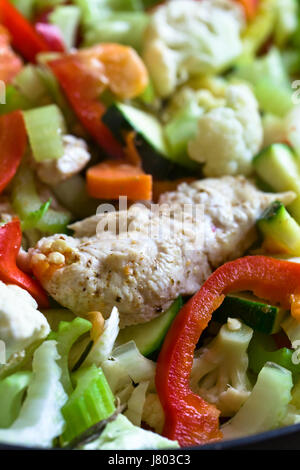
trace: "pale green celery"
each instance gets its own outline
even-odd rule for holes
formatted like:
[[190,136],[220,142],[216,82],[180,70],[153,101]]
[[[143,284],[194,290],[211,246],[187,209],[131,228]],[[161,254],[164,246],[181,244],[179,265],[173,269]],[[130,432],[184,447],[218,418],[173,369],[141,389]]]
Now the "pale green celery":
[[65,6],[58,6],[49,16],[50,23],[56,25],[61,31],[65,46],[69,50],[75,46],[77,31],[79,24],[81,14],[80,10],[77,6],[71,5],[67,5]]
[[46,63],[42,64],[44,59],[49,56],[49,53],[44,53],[39,56],[39,58],[41,65],[37,70],[40,77],[44,84],[47,89],[48,93],[53,101],[57,104],[63,114],[68,128],[70,129],[74,128],[78,121],[74,113],[62,92],[58,81]]
[[63,156],[64,150],[62,137],[66,130],[63,116],[59,108],[55,105],[50,105],[26,111],[23,112],[25,124],[33,154],[36,161],[39,162],[46,160],[58,159]]
[[149,22],[149,16],[143,12],[121,12],[112,14],[107,18],[90,23],[89,27],[84,34],[84,45],[89,46],[102,42],[115,42],[131,46],[138,50],[141,50],[144,32]]
[[33,16],[34,10],[34,8],[36,0],[11,0],[11,2],[20,12],[25,17],[29,20],[31,20]]
[[10,84],[6,86],[6,102],[0,105],[0,115],[6,114],[16,110],[24,110],[33,108],[34,104],[29,99],[22,95],[22,93],[14,86]]
[[7,428],[12,425],[18,416],[21,408],[25,393],[30,381],[31,376],[31,372],[24,371],[18,372],[5,378],[0,381],[0,401],[1,405],[0,412],[0,428]]
[[22,93],[22,95],[30,101],[39,106],[49,103],[49,97],[47,94],[47,90],[45,86],[39,76],[38,71],[38,67],[30,64],[22,68],[18,75],[14,78],[14,84],[18,90]]
[[109,386],[102,369],[93,365],[87,368],[81,369],[72,376],[76,384],[76,388],[63,408],[62,412],[66,422],[66,428],[62,436],[62,440],[63,444],[67,444],[89,428],[101,421],[105,420],[115,412],[114,396]]
[[57,363],[59,356],[55,341],[45,341],[35,352],[33,360],[33,375],[29,385],[27,395],[18,417],[9,428],[0,430],[0,442],[40,447],[51,447],[54,439],[60,435],[63,431],[65,423],[61,411],[68,398],[60,381],[61,371]]
[[107,424],[100,437],[92,442],[81,447],[81,449],[86,450],[148,450],[171,449],[179,448],[178,442],[169,440],[157,434],[133,425],[124,415],[119,414],[115,420]]
[[51,332],[48,339],[55,339],[57,342],[57,349],[60,356],[58,363],[62,371],[61,381],[65,390],[69,395],[73,390],[73,388],[69,368],[69,354],[71,349],[74,344],[79,338],[90,330],[92,326],[90,322],[82,318],[78,317],[71,322],[60,322],[57,332]]
[[86,187],[86,182],[84,176],[78,174],[58,184],[53,187],[53,191],[56,197],[66,209],[68,209],[76,218],[81,219],[94,215],[99,205],[99,201],[93,199],[88,195]]
[[[34,174],[29,165],[23,162],[20,166],[13,180],[12,187],[12,204],[14,209],[19,216],[21,220],[25,224],[25,228],[30,225],[30,229],[34,228],[39,230],[42,232],[51,234],[59,232],[62,233],[66,231],[66,227],[70,220],[70,214],[66,212],[61,212],[51,209],[42,203],[36,189]],[[36,217],[41,214],[40,218]]]

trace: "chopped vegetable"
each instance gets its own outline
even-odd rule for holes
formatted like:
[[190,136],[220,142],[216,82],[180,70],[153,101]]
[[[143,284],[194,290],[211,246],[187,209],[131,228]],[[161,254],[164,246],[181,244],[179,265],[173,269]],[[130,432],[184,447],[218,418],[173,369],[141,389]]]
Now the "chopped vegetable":
[[253,334],[253,330],[239,321],[233,324],[233,319],[229,318],[226,324],[222,326],[218,334],[211,342],[204,346],[196,353],[191,378],[191,386],[193,391],[209,402],[215,404],[222,414],[227,417],[232,416],[237,412],[249,396],[252,388],[247,375],[248,363],[247,349]]
[[262,215],[257,224],[260,231],[264,238],[263,243],[263,247],[267,252],[280,253],[285,253],[292,256],[300,255],[300,226],[290,215],[282,204],[277,201],[272,204]]
[[26,371],[13,374],[0,381],[0,400],[1,404],[0,417],[0,428],[7,428],[11,426],[18,416],[23,402],[26,390],[30,382],[31,376],[31,372]]
[[58,363],[60,367],[62,372],[61,377],[61,381],[66,392],[66,393],[70,394],[73,389],[69,369],[69,354],[72,347],[78,338],[91,329],[91,323],[85,319],[77,317],[71,322],[66,322],[64,321],[60,322],[57,332],[52,332],[49,337],[49,339],[57,340],[57,349],[60,357]]
[[14,176],[25,152],[26,148],[26,132],[22,115],[19,111],[15,111],[15,112],[1,116],[0,119],[0,146],[1,150],[0,161],[1,168],[0,179],[0,193],[3,191]]
[[0,21],[8,30],[11,34],[13,47],[21,53],[25,58],[31,62],[35,62],[36,55],[41,52],[45,52],[51,50],[45,40],[40,36],[38,34],[22,14],[13,6],[9,0],[0,0]]
[[24,119],[29,138],[30,143],[35,161],[40,162],[46,160],[58,159],[63,156],[64,150],[62,136],[65,130],[64,120],[60,110],[55,104],[23,112]]
[[288,404],[291,399],[291,391],[293,384],[291,373],[287,370],[270,362],[264,366],[259,375],[256,383],[251,394],[246,402],[235,416],[221,428],[225,439],[231,439],[270,430],[279,427],[288,410]]
[[0,429],[0,441],[6,443],[42,447],[51,447],[54,439],[62,433],[64,428],[64,420],[60,410],[67,401],[67,397],[60,382],[61,371],[57,363],[59,356],[57,352],[55,341],[46,341],[35,351],[33,362],[33,375],[29,385],[27,395],[18,417],[8,429]]
[[126,450],[134,450],[175,449],[179,447],[177,442],[169,440],[152,432],[145,430],[133,425],[124,415],[119,414],[117,418],[106,426],[100,437],[96,439],[92,442],[84,445],[81,449],[88,450],[117,450],[121,449]]
[[123,344],[133,340],[139,350],[143,355],[148,356],[158,351],[161,347],[168,330],[170,327],[173,321],[183,304],[182,298],[180,296],[170,307],[168,310],[159,317],[149,322],[137,325],[127,327],[121,330],[117,340],[118,344]]
[[23,224],[25,229],[30,226],[35,228],[44,233],[64,233],[70,220],[70,214],[66,211],[57,211],[48,207],[43,204],[38,194],[32,169],[27,165],[22,163],[13,181],[12,188],[12,204],[14,209],[19,216]]
[[115,410],[114,397],[110,389],[102,370],[94,365],[80,370],[73,374],[73,379],[76,383],[76,386],[68,401],[61,410],[66,422],[66,428],[62,436],[62,441],[64,444],[68,443],[92,426],[101,421],[106,419],[113,414]]
[[248,351],[249,357],[249,366],[252,371],[258,374],[267,362],[271,362],[283,367],[291,372],[295,380],[299,380],[300,369],[300,365],[293,363],[293,350],[285,347],[280,349],[276,349],[276,345],[273,338],[269,337],[256,333],[251,341],[250,346]]
[[92,197],[102,199],[117,199],[121,196],[127,196],[131,201],[142,200],[152,200],[152,176],[145,174],[143,170],[138,167],[126,163],[115,161],[106,161],[93,167],[90,167],[87,172],[87,188],[88,194]]
[[37,281],[33,279],[27,274],[22,272],[16,265],[16,261],[21,245],[22,235],[20,223],[16,218],[10,222],[4,225],[0,226],[0,279],[7,284],[15,284],[29,292],[36,300],[41,308],[48,308],[48,299],[46,294]]
[[165,413],[166,419],[163,433],[167,437],[178,440],[181,445],[192,445],[219,439],[221,438],[218,423],[219,412],[214,406],[207,403],[201,398],[191,392],[189,385],[189,379],[193,361],[193,353],[199,337],[211,318],[213,311],[222,303],[225,294],[236,291],[251,290],[259,297],[267,299],[271,302],[280,302],[282,307],[288,309],[290,305],[290,296],[300,290],[299,278],[300,274],[300,268],[298,264],[281,261],[261,256],[249,256],[226,264],[219,268],[213,273],[200,290],[181,310],[173,323],[164,343],[157,363],[156,382],[157,391]]
[[[132,98],[141,94],[148,82],[147,72],[141,60],[133,50],[127,47],[114,44],[102,44],[53,61],[49,64],[63,89],[72,107],[83,125],[92,136],[109,155],[116,157],[123,157],[123,151],[121,147],[101,120],[107,108],[97,99],[107,88],[118,96],[124,98]],[[98,66],[103,69],[103,78],[99,77]]]
[[226,296],[221,306],[213,313],[213,320],[219,322],[224,323],[230,317],[239,318],[247,325],[257,331],[268,334],[273,334],[279,332],[281,328],[281,323],[288,314],[288,311],[277,306],[269,305],[252,295],[247,293],[242,293],[240,294],[230,295]]

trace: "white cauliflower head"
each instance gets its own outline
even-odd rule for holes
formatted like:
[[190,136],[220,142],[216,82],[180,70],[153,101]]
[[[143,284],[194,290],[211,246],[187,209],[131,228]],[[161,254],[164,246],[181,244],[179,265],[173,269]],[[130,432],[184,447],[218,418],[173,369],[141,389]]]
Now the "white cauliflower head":
[[245,85],[239,84],[229,86],[226,95],[226,101],[225,105],[211,110],[200,117],[198,123],[198,131],[195,139],[190,142],[188,148],[188,152],[191,159],[204,164],[203,170],[206,177],[217,177],[225,175],[249,175],[253,169],[251,164],[253,156],[260,150],[263,139],[263,130],[257,102],[251,89]]
[[191,376],[191,386],[194,392],[198,394],[210,403],[215,404],[223,416],[229,417],[234,415],[248,398],[251,392],[251,386],[247,376],[248,360],[247,349],[253,334],[253,330],[236,319],[229,318],[227,324],[222,326],[217,336],[207,345],[202,348],[198,351],[195,359]]
[[44,315],[37,310],[37,303],[27,291],[15,285],[6,285],[0,281],[0,339],[5,342],[7,360],[14,354],[22,351],[37,341],[45,338],[50,333],[50,328]]
[[158,94],[163,97],[169,96],[174,91],[178,84],[183,83],[191,77],[215,73],[224,69],[232,63],[240,54],[242,50],[242,45],[240,34],[244,24],[244,18],[242,9],[237,3],[231,0],[204,0],[200,1],[190,0],[172,0],[157,8],[153,14],[145,36],[144,59],[149,70]]

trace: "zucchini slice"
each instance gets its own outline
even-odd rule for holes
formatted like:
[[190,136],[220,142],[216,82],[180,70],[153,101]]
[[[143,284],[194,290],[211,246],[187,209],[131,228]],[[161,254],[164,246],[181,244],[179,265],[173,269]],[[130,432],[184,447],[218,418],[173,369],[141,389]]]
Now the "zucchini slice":
[[300,256],[300,226],[287,211],[281,202],[276,201],[265,211],[257,223],[258,228],[264,238],[263,246],[268,250],[272,252],[283,253],[294,256]]
[[127,327],[121,330],[117,339],[117,344],[120,345],[133,340],[141,353],[145,356],[149,356],[158,351],[161,347],[167,333],[173,321],[183,305],[182,297],[180,295],[164,314],[157,318],[146,323]]
[[253,163],[256,172],[263,181],[269,185],[276,191],[284,191],[291,190],[296,193],[297,197],[293,203],[288,206],[288,209],[297,222],[300,222],[300,180],[299,161],[289,146],[281,143],[275,143],[266,148],[254,158]]
[[239,318],[247,325],[257,331],[270,335],[279,332],[281,328],[280,326],[283,320],[288,314],[289,312],[277,306],[266,304],[252,295],[247,293],[242,293],[235,295],[227,295],[221,306],[213,313],[213,320],[221,323],[225,323],[228,317]]
[[192,162],[187,158],[187,167],[178,163],[170,157],[162,126],[158,120],[152,115],[139,109],[126,104],[116,103],[109,107],[101,120],[107,125],[114,135],[121,143],[125,143],[124,138],[126,131],[135,131],[135,144],[141,158],[144,171],[149,174],[152,174],[155,179],[160,180],[182,178],[189,176],[195,176],[195,171],[200,167]]

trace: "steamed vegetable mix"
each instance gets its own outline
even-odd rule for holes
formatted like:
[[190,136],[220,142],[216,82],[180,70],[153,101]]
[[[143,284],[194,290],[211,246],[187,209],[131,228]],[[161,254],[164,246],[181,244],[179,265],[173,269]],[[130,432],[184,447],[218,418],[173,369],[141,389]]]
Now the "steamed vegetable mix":
[[34,447],[88,450],[162,450],[198,446],[266,432],[300,422],[300,98],[300,0],[0,0],[0,446],[9,444]]

